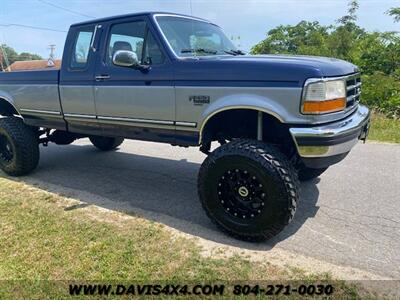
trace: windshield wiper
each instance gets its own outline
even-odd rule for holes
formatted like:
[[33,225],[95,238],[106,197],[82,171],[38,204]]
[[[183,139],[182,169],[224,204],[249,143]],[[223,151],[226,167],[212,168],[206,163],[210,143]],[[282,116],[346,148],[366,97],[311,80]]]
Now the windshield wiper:
[[240,55],[245,55],[247,54],[240,50],[232,50],[234,49],[228,51],[224,51],[225,53],[230,54],[235,56]]
[[200,53],[213,54],[217,54],[217,52],[218,51],[209,49],[201,48],[197,48],[195,49],[183,49],[182,48],[181,53]]

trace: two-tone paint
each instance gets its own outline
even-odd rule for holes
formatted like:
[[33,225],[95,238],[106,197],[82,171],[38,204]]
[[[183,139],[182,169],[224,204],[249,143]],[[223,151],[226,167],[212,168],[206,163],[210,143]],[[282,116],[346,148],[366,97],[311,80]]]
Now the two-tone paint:
[[[358,104],[346,111],[318,116],[301,114],[300,107],[304,83],[310,78],[322,78],[352,75],[358,72],[357,67],[347,62],[335,59],[318,57],[269,55],[259,56],[236,56],[226,55],[184,58],[177,56],[172,50],[157,24],[157,16],[166,15],[162,13],[141,13],[101,19],[72,25],[67,36],[61,70],[47,70],[23,72],[0,73],[0,98],[10,103],[29,125],[66,130],[77,133],[110,136],[120,136],[128,138],[157,141],[187,146],[200,145],[204,126],[214,116],[223,111],[234,109],[250,109],[260,111],[275,117],[280,122],[291,125],[307,127],[336,121],[351,117],[358,108]],[[111,28],[114,24],[137,21],[145,21],[164,54],[165,60],[163,64],[152,66],[149,72],[143,72],[137,69],[109,66],[105,62],[108,37]],[[95,33],[86,69],[77,71],[68,67],[76,34],[83,28],[95,29]],[[209,98],[209,103],[196,104],[192,102],[193,96],[204,96]],[[184,15],[173,15],[177,17],[192,18]]]

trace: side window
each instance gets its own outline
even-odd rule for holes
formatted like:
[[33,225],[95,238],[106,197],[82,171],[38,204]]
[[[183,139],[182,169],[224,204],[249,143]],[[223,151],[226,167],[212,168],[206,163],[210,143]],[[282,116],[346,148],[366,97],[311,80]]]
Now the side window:
[[142,58],[146,27],[146,22],[142,21],[136,21],[138,22],[123,23],[112,26],[109,41],[107,57],[107,61],[110,66],[112,63],[112,58],[116,51],[121,50],[126,50],[135,52],[140,62],[142,63]]
[[121,50],[126,50],[135,52],[141,64],[161,64],[164,60],[164,56],[157,43],[152,33],[148,29],[145,21],[138,21],[134,22],[124,23],[113,25],[111,28],[106,59],[108,65],[112,66],[112,58],[116,51]]
[[92,41],[93,33],[93,28],[88,28],[82,30],[78,32],[73,50],[72,57],[71,55],[70,67],[73,69],[86,69],[89,54],[91,41]]
[[154,64],[162,64],[164,61],[164,56],[157,43],[152,33],[148,29],[148,33],[147,35],[145,48],[144,55],[144,63],[149,65]]

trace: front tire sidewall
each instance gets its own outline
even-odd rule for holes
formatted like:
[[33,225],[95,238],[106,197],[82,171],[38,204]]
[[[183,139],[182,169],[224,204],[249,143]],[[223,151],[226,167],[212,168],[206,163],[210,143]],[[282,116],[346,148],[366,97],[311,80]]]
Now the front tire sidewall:
[[[213,152],[204,162],[199,173],[199,197],[208,216],[227,233],[237,238],[252,241],[259,241],[268,239],[279,233],[292,219],[296,208],[298,197],[298,183],[296,173],[284,155],[274,148],[257,141],[245,141],[244,145],[239,142],[226,144]],[[227,212],[222,204],[217,192],[219,180],[224,173],[235,168],[246,170],[256,177],[263,186],[263,190],[266,194],[263,208],[260,214],[252,218],[242,219]]]
[[[208,187],[205,191],[204,199],[206,199],[206,205],[209,211],[212,211],[214,216],[222,226],[229,228],[231,230],[251,234],[261,233],[263,229],[277,223],[281,223],[285,222],[285,216],[282,212],[284,211],[286,204],[283,196],[281,184],[276,178],[273,170],[265,170],[265,167],[247,157],[235,155],[219,158],[211,169],[207,173],[204,185]],[[266,194],[265,204],[260,214],[252,219],[245,219],[228,214],[220,203],[217,191],[217,184],[221,177],[227,170],[236,169],[236,168],[246,170],[253,175],[257,177],[265,189]]]

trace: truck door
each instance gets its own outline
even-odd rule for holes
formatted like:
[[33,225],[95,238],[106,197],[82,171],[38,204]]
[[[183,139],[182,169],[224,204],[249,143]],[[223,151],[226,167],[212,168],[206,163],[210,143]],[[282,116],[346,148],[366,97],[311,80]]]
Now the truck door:
[[96,58],[95,42],[99,39],[101,26],[93,24],[91,25],[73,26],[70,30],[66,41],[66,45],[63,56],[62,66],[60,74],[60,95],[62,107],[65,119],[67,121],[69,130],[75,132],[101,134],[101,129],[97,121],[94,94],[94,77]]
[[[107,33],[102,40],[102,50],[96,65],[95,78],[95,99],[97,111],[97,117],[105,135],[117,135],[146,140],[169,141],[174,139],[175,101],[175,95],[173,83],[171,62],[163,50],[146,17],[132,17],[111,21],[104,25],[104,29]],[[112,58],[117,50],[126,50],[135,52],[141,64],[151,66],[147,71],[126,67],[117,66],[112,63]]]

